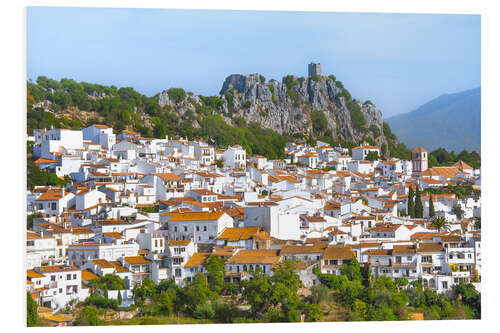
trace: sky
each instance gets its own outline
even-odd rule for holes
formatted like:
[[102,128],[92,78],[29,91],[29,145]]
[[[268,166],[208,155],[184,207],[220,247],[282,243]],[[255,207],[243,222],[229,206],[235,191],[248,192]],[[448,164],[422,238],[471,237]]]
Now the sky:
[[268,79],[280,80],[285,75],[307,76],[307,65],[311,62],[321,62],[324,75],[334,74],[354,96],[363,101],[369,99],[382,111],[384,118],[411,111],[439,95],[480,87],[481,80],[480,15],[343,13],[327,12],[295,12],[188,10],[48,7],[27,7],[27,78],[35,80],[40,74],[54,79],[69,78],[79,81],[134,88],[148,97],[172,87],[181,87],[196,94],[218,95],[225,78],[232,74],[260,73]]

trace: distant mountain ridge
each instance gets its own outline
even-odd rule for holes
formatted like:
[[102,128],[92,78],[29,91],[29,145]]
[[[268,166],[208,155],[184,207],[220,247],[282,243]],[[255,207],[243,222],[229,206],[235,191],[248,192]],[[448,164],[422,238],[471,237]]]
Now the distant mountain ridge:
[[474,150],[480,153],[481,149],[481,87],[452,94],[444,94],[432,100],[413,111],[386,119],[392,130],[397,136],[399,140],[403,142],[410,148],[415,148],[418,146],[422,146],[430,151],[440,147],[458,152],[464,149],[470,151]]

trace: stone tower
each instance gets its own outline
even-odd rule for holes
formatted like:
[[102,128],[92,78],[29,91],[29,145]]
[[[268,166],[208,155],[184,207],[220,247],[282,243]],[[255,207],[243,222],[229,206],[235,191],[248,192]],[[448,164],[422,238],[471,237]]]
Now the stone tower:
[[421,147],[418,147],[412,151],[412,166],[413,172],[422,172],[428,169],[428,151]]
[[316,75],[320,76],[322,75],[321,64],[319,63],[313,63],[311,62],[308,66],[308,76],[311,77],[312,75]]

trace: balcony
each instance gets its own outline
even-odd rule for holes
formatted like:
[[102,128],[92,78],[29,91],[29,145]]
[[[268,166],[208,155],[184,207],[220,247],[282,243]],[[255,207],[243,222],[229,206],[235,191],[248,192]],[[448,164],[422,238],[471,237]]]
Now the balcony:
[[393,263],[392,262],[391,267],[396,268],[403,268],[414,269],[418,266],[417,265],[416,263]]

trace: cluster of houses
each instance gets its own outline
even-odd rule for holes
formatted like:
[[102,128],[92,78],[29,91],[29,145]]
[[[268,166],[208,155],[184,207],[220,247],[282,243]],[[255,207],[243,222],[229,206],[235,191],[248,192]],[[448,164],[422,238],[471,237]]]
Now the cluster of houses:
[[249,156],[241,146],[235,146],[220,150],[213,145],[198,140],[145,138],[126,129],[117,135],[108,125],[93,125],[82,130],[55,129],[34,131],[31,141],[36,164],[43,170],[70,181],[64,186],[36,186],[27,193],[27,214],[38,214],[26,236],[27,288],[43,308],[59,309],[86,298],[92,281],[108,274],[119,275],[125,281],[125,290],[108,291],[108,297],[117,299],[119,292],[124,306],[133,302],[133,287],[148,278],[156,283],[165,279],[173,279],[182,286],[199,272],[205,272],[204,263],[212,256],[218,256],[226,262],[226,280],[234,283],[251,278],[251,272],[259,266],[268,275],[284,259],[299,260],[299,276],[306,287],[319,283],[312,269],[319,267],[322,273],[339,274],[342,265],[355,258],[375,276],[404,277],[410,281],[422,279],[424,286],[439,292],[445,292],[458,282],[472,282],[479,290],[481,275],[481,235],[476,222],[481,216],[480,197],[457,197],[453,194],[433,194],[432,199],[435,214],[448,220],[448,228],[438,230],[431,223],[428,193],[422,193],[423,218],[404,217],[410,189],[440,188],[460,184],[480,188],[480,173],[461,161],[452,166],[428,168],[428,152],[421,147],[412,151],[412,161],[395,159],[370,161],[366,157],[372,152],[380,153],[379,147],[363,144],[350,150],[318,141],[316,146],[286,144],[284,160],[269,160],[260,155]]

